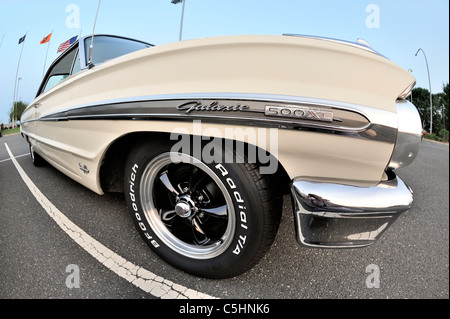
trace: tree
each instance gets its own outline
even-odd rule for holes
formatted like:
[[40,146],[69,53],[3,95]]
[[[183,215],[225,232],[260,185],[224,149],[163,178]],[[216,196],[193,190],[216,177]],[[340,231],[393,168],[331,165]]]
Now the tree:
[[429,91],[426,89],[418,87],[419,88],[414,88],[412,91],[412,99],[413,103],[417,108],[421,118],[422,122],[422,126],[424,130],[429,131],[430,127],[430,108]]
[[10,122],[13,122],[15,118],[15,120],[20,120],[20,118],[23,112],[28,105],[29,104],[22,101],[18,101],[14,102],[14,108],[12,105],[9,112],[9,118]]
[[442,100],[443,112],[443,119],[444,129],[449,130],[449,105],[450,95],[449,88],[449,84],[447,81],[446,85],[444,82],[443,89],[443,96]]
[[[432,95],[433,107],[433,133],[438,136],[445,139],[448,138],[449,122],[449,83],[443,83],[443,92],[434,94]],[[430,128],[430,107],[429,90],[419,87],[412,90],[412,99],[413,103],[417,108],[421,117],[423,129],[429,132]]]

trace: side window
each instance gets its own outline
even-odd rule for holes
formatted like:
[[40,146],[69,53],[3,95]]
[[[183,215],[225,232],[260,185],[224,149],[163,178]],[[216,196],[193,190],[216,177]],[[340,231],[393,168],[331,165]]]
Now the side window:
[[64,74],[62,75],[54,75],[50,76],[43,91],[44,92],[48,90],[62,81],[69,76]]
[[70,51],[66,53],[62,53],[65,55],[60,59],[59,59],[57,63],[52,66],[47,76],[44,80],[42,85],[39,94],[41,94],[50,89],[68,77],[70,74],[74,60],[75,54],[79,51],[77,46]]

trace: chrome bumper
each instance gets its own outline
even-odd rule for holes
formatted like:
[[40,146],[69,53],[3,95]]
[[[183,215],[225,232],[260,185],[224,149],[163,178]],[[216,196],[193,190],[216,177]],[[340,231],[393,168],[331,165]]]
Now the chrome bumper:
[[390,180],[381,182],[373,187],[358,187],[327,183],[313,182],[300,179],[294,180],[291,188],[293,201],[297,240],[302,245],[312,247],[335,248],[344,248],[363,247],[373,244],[388,227],[393,223],[400,213],[405,211],[411,207],[413,201],[412,190],[399,178],[394,175]]

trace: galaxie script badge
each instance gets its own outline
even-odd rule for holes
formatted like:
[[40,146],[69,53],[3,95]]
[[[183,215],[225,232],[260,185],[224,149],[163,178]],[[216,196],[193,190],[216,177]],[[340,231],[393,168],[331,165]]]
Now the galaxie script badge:
[[177,106],[177,110],[181,111],[185,111],[185,113],[190,113],[193,111],[220,111],[224,112],[231,111],[231,112],[242,111],[246,110],[250,107],[246,105],[235,104],[237,105],[224,105],[218,104],[220,103],[216,101],[211,103],[207,105],[203,105],[201,102],[195,101],[190,101],[192,102],[187,102],[179,105]]

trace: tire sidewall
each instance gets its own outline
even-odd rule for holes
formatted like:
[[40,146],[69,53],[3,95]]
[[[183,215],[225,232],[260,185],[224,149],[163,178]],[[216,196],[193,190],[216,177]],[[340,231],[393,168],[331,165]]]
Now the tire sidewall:
[[189,273],[199,276],[211,278],[222,278],[234,276],[248,270],[253,264],[262,239],[264,220],[262,212],[263,208],[255,185],[244,163],[205,163],[224,185],[233,203],[235,218],[235,228],[231,242],[224,252],[214,258],[206,259],[195,259],[179,254],[166,245],[152,229],[145,216],[139,192],[142,175],[147,166],[154,157],[165,152],[170,152],[171,143],[152,143],[151,145],[144,143],[134,149],[130,154],[126,163],[125,172],[125,196],[132,220],[143,239],[154,252],[170,264]]

